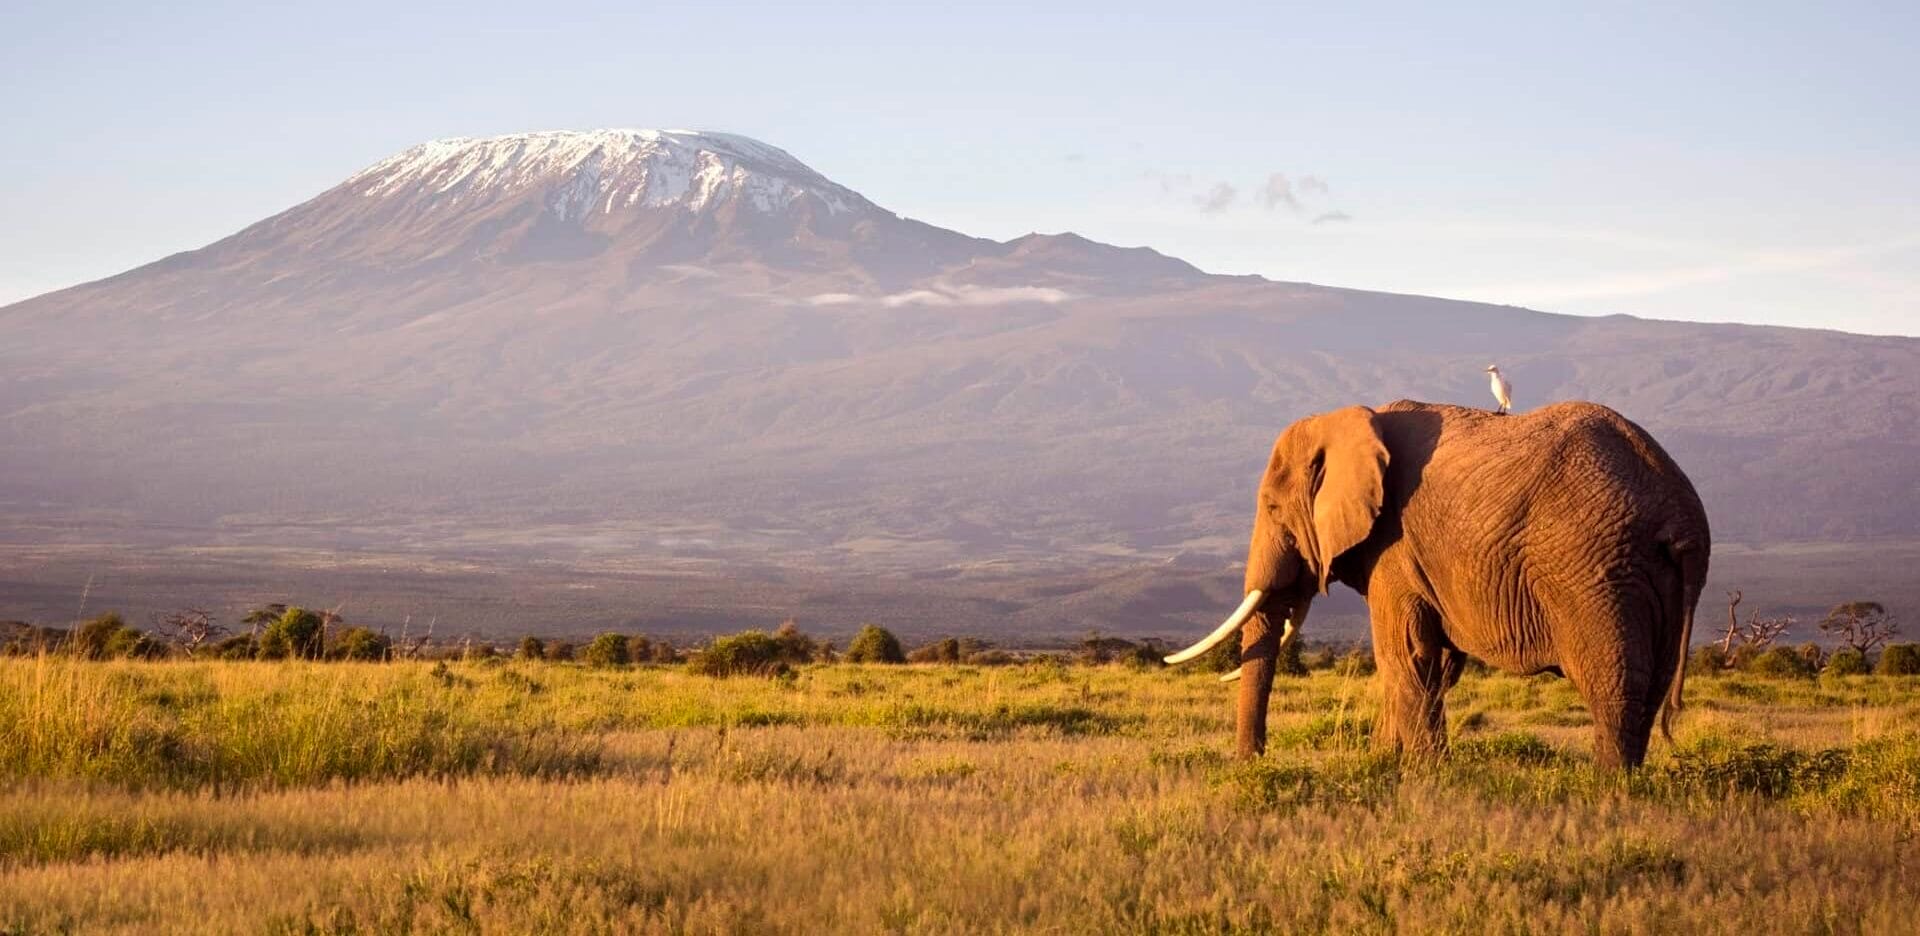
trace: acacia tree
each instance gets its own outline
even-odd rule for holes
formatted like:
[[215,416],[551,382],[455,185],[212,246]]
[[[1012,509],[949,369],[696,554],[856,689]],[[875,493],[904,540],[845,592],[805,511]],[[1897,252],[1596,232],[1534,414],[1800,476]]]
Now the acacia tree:
[[1835,637],[1844,645],[1864,655],[1899,633],[1898,619],[1881,604],[1873,601],[1851,601],[1835,606],[1818,625],[1820,631]]

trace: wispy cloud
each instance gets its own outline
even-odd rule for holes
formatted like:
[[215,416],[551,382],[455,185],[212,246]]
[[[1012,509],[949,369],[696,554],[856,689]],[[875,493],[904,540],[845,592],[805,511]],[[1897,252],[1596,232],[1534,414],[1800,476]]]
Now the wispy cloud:
[[1293,184],[1284,173],[1274,172],[1269,175],[1260,197],[1269,211],[1282,207],[1295,211],[1300,210],[1300,203],[1295,193]]
[[801,300],[806,305],[820,307],[871,303],[886,308],[917,306],[945,307],[960,306],[974,307],[1028,303],[1057,304],[1074,298],[1071,293],[1057,288],[1033,285],[1004,287],[985,287],[969,285],[942,286],[909,290],[878,296],[864,296],[841,292],[820,293]]
[[1226,182],[1217,182],[1207,192],[1193,197],[1194,204],[1204,213],[1217,213],[1225,211],[1237,199],[1238,191],[1233,185]]
[[1312,219],[1311,223],[1317,225],[1348,222],[1352,220],[1352,216],[1345,212],[1336,210],[1323,213],[1318,215]]
[[813,295],[804,300],[805,304],[812,306],[829,306],[850,304],[860,302],[860,297],[851,293],[837,292],[831,292]]
[[1158,170],[1145,170],[1143,177],[1156,183],[1163,194],[1170,194],[1191,189],[1194,184],[1194,178],[1191,173],[1177,173]]

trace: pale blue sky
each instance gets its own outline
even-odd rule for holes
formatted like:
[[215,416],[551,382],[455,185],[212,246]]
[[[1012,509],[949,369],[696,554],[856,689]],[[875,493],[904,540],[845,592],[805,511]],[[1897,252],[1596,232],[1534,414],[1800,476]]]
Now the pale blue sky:
[[[1920,335],[1920,4],[1596,5],[1586,13],[1546,12],[1547,5],[1149,4],[851,4],[335,3],[300,12],[251,3],[99,4],[9,1],[0,6],[0,303],[101,276],[208,242],[308,198],[382,156],[427,138],[558,128],[693,127],[738,132],[776,144],[888,209],[992,238],[1066,229],[1120,244],[1147,244],[1221,272],[1519,304],[1552,311],[1816,326]],[[1285,175],[1297,206],[1267,193],[1273,174]]]

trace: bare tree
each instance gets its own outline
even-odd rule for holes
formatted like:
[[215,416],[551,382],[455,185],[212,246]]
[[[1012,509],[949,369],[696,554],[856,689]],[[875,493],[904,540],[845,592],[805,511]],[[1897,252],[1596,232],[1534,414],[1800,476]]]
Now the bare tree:
[[1728,593],[1728,621],[1722,644],[1722,653],[1731,653],[1733,642],[1741,631],[1737,615],[1737,607],[1743,597],[1743,592],[1736,590]]
[[1820,631],[1835,637],[1844,645],[1864,655],[1899,633],[1898,619],[1880,603],[1871,601],[1850,601],[1833,607],[1818,625]]
[[1756,651],[1764,650],[1793,628],[1797,622],[1794,616],[1790,614],[1773,617],[1764,617],[1755,612],[1749,618],[1740,636],[1742,646],[1751,648]]
[[1728,617],[1721,644],[1722,654],[1731,657],[1736,648],[1751,652],[1763,651],[1792,629],[1797,622],[1793,615],[1763,616],[1756,612],[1751,613],[1744,624],[1738,619],[1737,608],[1743,598],[1743,592],[1735,590],[1728,593]]
[[422,636],[409,640],[406,631],[407,624],[410,624],[410,614],[403,624],[402,635],[394,653],[396,657],[409,660],[416,658],[430,642],[437,619],[437,615],[431,618],[428,627]]
[[193,658],[200,647],[209,640],[226,634],[228,629],[216,623],[210,612],[204,609],[189,608],[172,612],[156,622],[155,629],[180,646],[189,658]]

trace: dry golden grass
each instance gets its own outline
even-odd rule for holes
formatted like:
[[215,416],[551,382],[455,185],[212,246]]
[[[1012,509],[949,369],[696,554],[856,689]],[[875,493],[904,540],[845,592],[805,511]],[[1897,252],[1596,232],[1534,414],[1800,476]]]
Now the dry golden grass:
[[0,663],[0,931],[33,932],[1567,932],[1911,932],[1920,818],[1920,680],[1858,677],[1833,682],[1693,679],[1677,752],[1661,744],[1647,770],[1624,780],[1587,769],[1584,711],[1561,680],[1469,677],[1454,694],[1455,754],[1442,764],[1407,764],[1366,749],[1374,696],[1367,682],[1322,674],[1276,686],[1273,752],[1255,765],[1230,764],[1230,694],[1207,676],[1106,668],[812,667],[793,681],[711,680],[668,669],[594,670],[554,665],[87,664],[31,660]]

